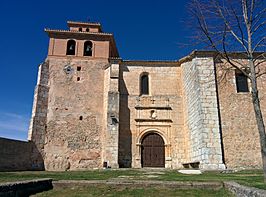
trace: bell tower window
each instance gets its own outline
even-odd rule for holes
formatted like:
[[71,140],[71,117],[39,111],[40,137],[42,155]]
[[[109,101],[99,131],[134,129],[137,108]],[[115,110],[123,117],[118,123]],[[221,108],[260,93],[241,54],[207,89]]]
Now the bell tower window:
[[92,42],[90,41],[86,41],[84,44],[84,56],[92,56]]
[[68,40],[67,44],[67,48],[66,55],[75,55],[75,50],[76,44],[75,40]]
[[148,95],[149,93],[149,77],[147,73],[145,73],[141,76],[140,81],[140,95]]

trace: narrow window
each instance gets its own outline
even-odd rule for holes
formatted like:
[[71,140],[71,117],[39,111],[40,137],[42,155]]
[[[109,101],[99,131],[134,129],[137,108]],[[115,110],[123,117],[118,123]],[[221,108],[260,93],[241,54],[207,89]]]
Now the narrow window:
[[80,77],[77,77],[77,81],[80,81]]
[[235,72],[236,84],[237,91],[238,93],[241,92],[249,92],[247,76],[246,76],[242,73],[238,71]]
[[86,41],[84,44],[84,56],[92,56],[92,42],[90,41]]
[[82,32],[82,28],[80,26],[79,31]]
[[81,116],[80,115],[79,120],[83,120],[83,116]]
[[67,44],[67,48],[66,55],[75,55],[75,51],[76,43],[74,40],[68,40]]
[[81,71],[81,67],[79,66],[77,66],[77,71]]
[[86,28],[86,32],[89,32],[89,28]]
[[147,74],[143,74],[145,75],[142,75],[140,81],[141,79],[140,90],[140,95],[148,95],[149,93],[149,78]]

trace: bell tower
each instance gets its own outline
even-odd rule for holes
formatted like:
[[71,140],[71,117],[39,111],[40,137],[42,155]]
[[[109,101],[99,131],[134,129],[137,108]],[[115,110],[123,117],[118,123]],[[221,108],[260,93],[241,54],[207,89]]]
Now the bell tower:
[[106,161],[111,167],[118,167],[118,124],[112,124],[113,119],[118,120],[119,110],[118,74],[113,76],[112,72],[119,72],[119,65],[111,63],[119,57],[113,34],[103,32],[100,23],[80,22],[67,21],[69,30],[44,29],[49,37],[49,42],[48,55],[44,63],[40,65],[37,84],[35,91],[31,123],[28,136],[29,140],[33,142],[35,149],[32,159],[35,161],[36,165],[43,166],[47,170],[71,170],[101,168]]
[[112,34],[102,32],[102,28],[100,23],[93,23],[77,22],[69,21],[67,22],[69,29],[67,30],[59,30],[45,29],[45,32],[47,32],[50,38],[48,56],[63,56],[91,58],[102,58],[119,57],[119,55],[116,47],[114,38]]

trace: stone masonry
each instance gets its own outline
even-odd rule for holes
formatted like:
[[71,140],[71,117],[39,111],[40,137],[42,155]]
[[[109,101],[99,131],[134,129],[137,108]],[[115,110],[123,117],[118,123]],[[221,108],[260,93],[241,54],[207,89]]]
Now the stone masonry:
[[190,150],[190,156],[192,161],[200,161],[201,167],[204,169],[224,169],[225,167],[222,160],[222,153],[220,133],[218,114],[218,108],[215,81],[214,63],[213,58],[209,57],[200,58],[196,57],[193,60],[182,65],[183,70],[184,92],[184,100],[186,104],[186,124],[191,137],[190,142],[191,149]]
[[44,169],[43,160],[45,156],[44,148],[47,125],[48,98],[49,90],[48,82],[49,78],[49,64],[47,61],[40,65],[39,66],[37,84],[35,88],[34,96],[34,100],[32,110],[32,116],[29,129],[28,136],[29,141],[32,141],[35,148],[33,150],[31,156],[31,160],[33,168],[33,169],[37,169],[40,170]]
[[[88,23],[68,21],[69,30],[45,30],[50,38],[47,58],[44,63],[40,65],[34,99],[31,122],[29,132],[29,139],[32,144],[31,162],[35,169],[56,170],[55,171],[92,169],[106,167],[114,168],[123,167],[141,168],[145,164],[149,167],[182,168],[184,165],[198,163],[200,168],[206,170],[217,170],[242,167],[248,168],[261,166],[260,149],[250,92],[236,93],[235,71],[231,69],[225,81],[221,82],[221,69],[226,63],[217,60],[212,52],[202,51],[194,51],[189,55],[177,61],[151,61],[123,60],[119,56],[113,35],[108,33],[103,33],[100,23]],[[265,94],[266,80],[264,76],[259,81],[259,86],[264,117],[266,112]]]

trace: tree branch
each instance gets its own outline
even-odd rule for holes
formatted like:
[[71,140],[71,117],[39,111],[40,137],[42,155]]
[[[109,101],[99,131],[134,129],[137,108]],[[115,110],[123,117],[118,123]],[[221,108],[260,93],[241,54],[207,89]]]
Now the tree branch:
[[266,40],[266,36],[265,36],[261,38],[253,48],[252,53],[254,53],[258,47],[259,47],[262,42]]
[[241,45],[245,50],[247,53],[248,51],[247,47],[246,47],[244,42],[242,42],[241,38],[238,37],[231,27],[229,23],[223,13],[223,12],[218,4],[217,5],[218,13],[219,13],[221,18],[223,19],[224,23],[227,27],[227,28],[233,36]]

